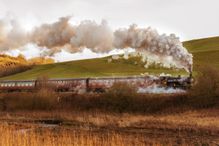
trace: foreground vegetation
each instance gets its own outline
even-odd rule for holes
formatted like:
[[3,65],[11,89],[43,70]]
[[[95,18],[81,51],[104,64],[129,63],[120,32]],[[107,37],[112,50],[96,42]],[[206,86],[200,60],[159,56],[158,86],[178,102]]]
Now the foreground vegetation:
[[197,78],[193,87],[188,93],[171,94],[140,94],[136,92],[136,88],[127,84],[119,83],[115,83],[112,88],[105,93],[101,94],[92,94],[80,95],[69,93],[57,93],[53,91],[52,86],[44,84],[36,92],[30,93],[1,93],[0,108],[1,106],[0,117],[0,133],[3,133],[0,137],[0,144],[5,145],[19,145],[159,145],[217,145],[219,142],[219,91],[219,75],[214,67],[205,67],[200,69],[201,74]]
[[[0,126],[0,145],[16,145],[20,146],[31,145],[49,145],[54,146],[58,145],[62,146],[71,145],[80,146],[95,145],[102,145],[106,146],[111,145],[127,146],[138,145],[152,145],[156,146],[165,145],[215,145],[219,143],[218,138],[219,132],[217,110],[211,110],[196,111],[191,111],[179,114],[159,115],[152,115],[130,114],[126,113],[122,114],[114,114],[98,112],[62,112],[58,111],[48,112],[39,111],[31,112],[17,112],[1,113],[0,121],[4,121]],[[61,122],[57,124],[49,124],[48,121],[55,118]]]
[[80,146],[78,145],[85,146],[107,146],[109,145],[130,146],[134,143],[140,146],[145,144],[145,140],[143,136],[137,135],[134,137],[130,135],[125,136],[121,134],[112,132],[104,133],[93,132],[89,130],[87,131],[83,131],[85,130],[78,131],[72,130],[72,131],[60,129],[57,130],[51,129],[40,128],[36,126],[30,127],[26,126],[27,129],[20,129],[19,127],[15,126],[9,126],[1,125],[0,128],[0,145],[9,146],[13,145],[20,146],[27,146],[34,145],[39,146],[37,145],[44,146]]
[[194,84],[191,90],[186,93],[170,94],[143,94],[137,93],[137,88],[128,84],[120,83],[116,83],[105,93],[101,94],[97,94],[93,93],[87,94],[61,93],[57,93],[53,90],[53,86],[45,84],[47,82],[42,79],[38,81],[43,83],[36,92],[28,92],[0,93],[0,107],[3,111],[20,110],[52,110],[56,109],[75,110],[85,111],[94,110],[99,110],[109,112],[115,112],[150,113],[158,113],[167,111],[171,112],[174,108],[174,111],[183,111],[192,109],[196,109],[214,107],[219,107],[219,75],[217,71],[214,67],[206,66],[199,69],[201,73],[199,75],[195,80]]

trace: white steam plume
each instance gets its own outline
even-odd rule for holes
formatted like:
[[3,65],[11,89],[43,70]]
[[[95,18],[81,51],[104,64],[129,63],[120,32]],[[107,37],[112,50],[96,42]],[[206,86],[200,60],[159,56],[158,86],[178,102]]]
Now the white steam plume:
[[169,35],[161,35],[155,30],[149,27],[147,28],[139,28],[135,25],[132,25],[128,28],[118,29],[113,32],[108,25],[106,21],[102,21],[100,25],[93,21],[83,21],[78,25],[70,25],[69,22],[70,17],[64,17],[59,19],[59,21],[52,24],[44,24],[36,28],[31,32],[27,34],[22,31],[19,26],[15,22],[17,21],[10,21],[11,28],[8,32],[6,28],[8,24],[1,20],[0,21],[0,50],[10,49],[17,48],[28,43],[33,43],[39,45],[37,46],[46,47],[51,50],[44,55],[52,55],[57,52],[64,48],[70,52],[76,52],[80,51],[84,48],[88,48],[97,53],[106,53],[116,48],[119,49],[131,48],[135,49],[135,51],[140,53],[144,58],[151,58],[148,56],[153,56],[155,62],[163,64],[171,64],[178,68],[183,68],[189,71],[192,69],[192,55],[183,46],[178,37],[173,34]]
[[10,50],[11,49],[15,49],[19,47],[28,43],[28,39],[27,41],[28,36],[16,20],[13,20],[5,18],[1,20],[0,21],[0,51]]
[[192,54],[189,53],[183,46],[178,37],[177,37],[173,34],[168,35],[170,36],[165,35],[167,34],[159,35],[157,31],[152,29],[149,27],[145,29],[138,28],[136,25],[132,25],[127,29],[121,29],[114,32],[114,46],[117,48],[124,48],[128,47],[135,48],[137,52],[138,50],[144,57],[144,55],[148,56],[155,55],[155,57],[158,63],[164,63],[168,62],[173,61],[176,67],[186,69],[188,72],[192,66]]
[[184,93],[187,91],[180,89],[169,88],[159,87],[157,85],[153,85],[145,88],[139,88],[137,92],[140,93],[148,93],[161,94],[165,94],[163,93],[169,94]]

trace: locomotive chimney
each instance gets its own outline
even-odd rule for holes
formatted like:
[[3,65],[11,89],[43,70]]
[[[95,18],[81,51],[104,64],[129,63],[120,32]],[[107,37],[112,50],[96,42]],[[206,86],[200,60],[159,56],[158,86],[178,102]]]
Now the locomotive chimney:
[[192,78],[192,66],[190,66],[189,69],[189,77]]
[[89,78],[87,78],[86,81],[86,92],[89,92],[90,91],[89,82]]

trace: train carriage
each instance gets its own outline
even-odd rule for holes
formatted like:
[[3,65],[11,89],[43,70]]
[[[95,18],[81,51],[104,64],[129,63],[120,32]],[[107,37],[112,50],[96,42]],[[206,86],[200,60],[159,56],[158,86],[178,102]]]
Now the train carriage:
[[45,86],[51,86],[55,91],[60,92],[73,92],[77,93],[94,92],[100,92],[98,93],[104,92],[110,88],[115,82],[121,82],[130,84],[140,88],[146,88],[155,84],[160,86],[163,87],[170,88],[174,88],[187,89],[191,87],[192,81],[191,75],[188,77],[183,77],[177,76],[179,77],[163,76],[159,77],[149,76],[142,76],[120,77],[116,77],[94,78],[81,78],[59,79],[51,79],[44,81],[33,80],[13,81],[14,80],[6,81],[0,81],[0,92],[26,91],[33,91],[37,89],[44,84],[48,84]]
[[0,91],[6,92],[21,91],[30,91],[35,89],[35,81],[31,80],[27,80],[23,81],[1,81],[0,84]]

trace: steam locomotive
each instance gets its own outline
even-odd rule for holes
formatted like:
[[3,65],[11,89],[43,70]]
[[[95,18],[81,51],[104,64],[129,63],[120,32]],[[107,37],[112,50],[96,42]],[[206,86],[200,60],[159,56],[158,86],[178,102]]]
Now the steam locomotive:
[[168,88],[172,88],[177,89],[175,88],[182,89],[186,90],[191,88],[192,83],[193,79],[190,77],[180,77],[182,76],[175,77],[165,76],[161,76],[160,79],[161,85],[164,87]]
[[[139,76],[123,77],[119,77],[91,78],[81,78],[59,79],[50,79],[46,81],[44,81],[47,85],[51,85],[55,91],[60,92],[67,92],[84,93],[95,92],[99,93],[104,92],[111,87],[114,83],[119,82],[121,82],[136,86],[140,88],[146,88],[153,85],[157,85],[161,87],[169,88],[173,88],[177,89],[177,88],[186,90],[190,88],[192,83],[192,75],[188,76],[190,77],[185,77],[177,76],[179,77],[165,76],[161,76],[157,77],[153,76]],[[42,82],[43,81],[35,80],[17,80],[19,81],[11,80],[3,80],[5,81],[0,81],[0,92],[27,92],[31,91],[31,92],[36,90],[41,86]]]

